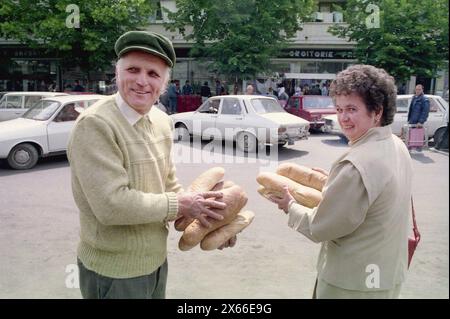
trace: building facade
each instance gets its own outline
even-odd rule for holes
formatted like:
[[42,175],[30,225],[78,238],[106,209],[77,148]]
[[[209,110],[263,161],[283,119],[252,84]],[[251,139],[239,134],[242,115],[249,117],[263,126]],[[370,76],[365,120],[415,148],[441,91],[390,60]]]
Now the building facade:
[[[292,94],[295,87],[328,83],[335,77],[338,72],[356,62],[353,52],[356,43],[334,36],[328,32],[329,27],[335,24],[344,23],[342,13],[333,11],[333,3],[344,3],[346,0],[318,0],[318,10],[314,15],[315,22],[303,23],[303,29],[297,33],[290,47],[279,56],[272,58],[271,65],[258,76],[253,82],[259,92],[264,93],[270,87],[274,88],[278,85],[283,85],[288,93]],[[0,39],[0,91],[12,91],[53,90],[62,91],[70,88],[76,80],[90,92],[108,92],[107,88],[114,82],[114,69],[113,64],[107,72],[84,74],[78,69],[62,69],[57,53],[50,54],[42,50],[30,49],[14,41],[8,41]],[[175,0],[163,0],[158,2],[159,9],[149,20],[148,30],[164,34],[173,42],[177,57],[177,62],[172,74],[172,79],[177,79],[182,86],[187,79],[193,84],[195,92],[206,80],[212,88],[216,80],[225,81],[222,75],[211,72],[208,67],[208,63],[192,58],[189,54],[192,44],[184,39],[179,33],[167,31],[163,23],[168,22],[167,13],[161,8],[166,8],[172,11],[176,10]],[[406,84],[406,92],[412,92],[416,82],[424,83],[426,92],[445,96],[446,92],[448,97],[448,68],[441,71],[438,77],[433,79],[419,78],[412,78]],[[243,81],[238,89],[242,92],[247,83]],[[233,93],[233,86],[229,82],[228,91]]]

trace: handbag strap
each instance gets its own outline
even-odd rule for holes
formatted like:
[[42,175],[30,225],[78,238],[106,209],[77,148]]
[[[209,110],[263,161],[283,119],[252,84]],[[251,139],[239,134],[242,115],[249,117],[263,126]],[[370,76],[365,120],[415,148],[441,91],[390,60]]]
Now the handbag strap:
[[413,198],[411,197],[412,212],[413,230],[415,239],[417,243],[420,241],[421,236],[419,231],[417,225],[415,217],[415,211],[413,202]]

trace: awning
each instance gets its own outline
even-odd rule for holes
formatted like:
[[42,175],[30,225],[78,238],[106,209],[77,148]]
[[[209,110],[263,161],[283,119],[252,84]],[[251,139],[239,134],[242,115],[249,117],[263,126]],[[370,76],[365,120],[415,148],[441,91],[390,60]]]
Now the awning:
[[320,80],[328,80],[328,79],[332,80],[336,78],[336,74],[326,73],[285,73],[284,76],[287,79],[301,79]]

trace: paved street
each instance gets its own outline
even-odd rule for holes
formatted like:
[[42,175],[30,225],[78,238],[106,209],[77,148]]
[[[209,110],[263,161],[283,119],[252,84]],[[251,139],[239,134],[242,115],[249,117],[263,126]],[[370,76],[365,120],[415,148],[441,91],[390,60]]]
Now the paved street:
[[[185,144],[176,144],[175,157],[177,164],[177,174],[181,183],[186,186],[198,175],[209,167],[222,166],[226,169],[225,179],[231,180],[245,189],[249,198],[246,208],[255,212],[256,216],[253,224],[238,236],[238,243],[234,248],[221,251],[204,252],[197,247],[187,252],[178,251],[177,243],[181,234],[172,229],[169,238],[169,276],[167,292],[167,298],[310,298],[316,274],[314,267],[320,247],[288,228],[286,216],[256,192],[257,186],[255,178],[260,171],[272,169],[264,155],[257,159],[247,159],[240,155],[233,156],[228,150],[215,156],[209,152],[210,144],[204,143],[191,147]],[[27,171],[14,171],[6,168],[5,164],[0,165],[0,257],[0,298],[80,298],[79,290],[71,287],[75,285],[72,266],[75,262],[79,227],[77,210],[72,198],[70,183],[70,173],[67,159],[63,156],[42,161],[34,169]],[[413,155],[414,179],[413,194],[419,228],[422,234],[422,240],[414,257],[407,280],[402,289],[401,298],[449,298],[449,162],[448,153],[429,150]],[[338,137],[324,134],[312,134],[308,140],[280,149],[278,156],[280,162],[286,161],[329,169],[332,163],[347,147]]]

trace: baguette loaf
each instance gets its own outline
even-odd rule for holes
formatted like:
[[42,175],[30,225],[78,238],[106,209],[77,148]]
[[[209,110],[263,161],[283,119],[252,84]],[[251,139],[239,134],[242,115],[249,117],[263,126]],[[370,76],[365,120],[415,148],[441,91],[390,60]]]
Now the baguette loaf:
[[307,207],[312,208],[317,206],[321,200],[322,196],[321,192],[313,188],[302,185],[286,177],[273,173],[267,172],[263,172],[258,175],[256,179],[259,184],[263,186],[267,192],[277,194],[282,194],[284,185],[288,186],[289,190],[291,194],[298,203]]
[[223,185],[223,189],[228,188],[229,188],[235,185],[235,183],[229,180],[225,181],[224,181]]
[[[222,189],[224,183],[222,180],[226,171],[221,167],[214,167],[209,169],[197,177],[191,184],[186,191],[192,192],[196,192],[217,191]],[[192,218],[188,218],[184,216],[180,216],[174,221],[174,226],[177,231],[184,231],[187,226],[195,220]]]
[[327,180],[327,176],[322,173],[315,171],[308,167],[291,163],[282,163],[277,169],[276,173],[280,175],[284,176],[305,186],[311,187],[317,190],[321,191]]
[[179,242],[179,246],[180,250],[187,250],[199,244],[204,237],[209,233],[210,233],[224,225],[228,224],[235,219],[236,216],[245,205],[247,201],[247,196],[240,186],[236,185],[223,190],[223,196],[220,200],[226,203],[227,207],[223,210],[215,209],[212,210],[220,214],[224,217],[223,220],[217,220],[207,217],[211,224],[211,228],[204,227],[199,220],[195,220],[187,226]]
[[269,197],[271,195],[273,195],[281,198],[283,193],[272,190],[270,193],[264,186],[259,186],[258,190],[257,190],[259,194],[266,198],[270,200]]
[[231,238],[240,232],[250,224],[253,220],[255,216],[253,212],[249,211],[243,211],[238,213],[235,219],[230,223],[219,228],[205,236],[200,245],[201,249],[206,250],[213,250],[219,247]]
[[192,182],[188,188],[188,192],[204,192],[209,191],[217,184],[223,179],[225,172],[224,168],[220,167],[214,167],[207,170],[201,174]]

